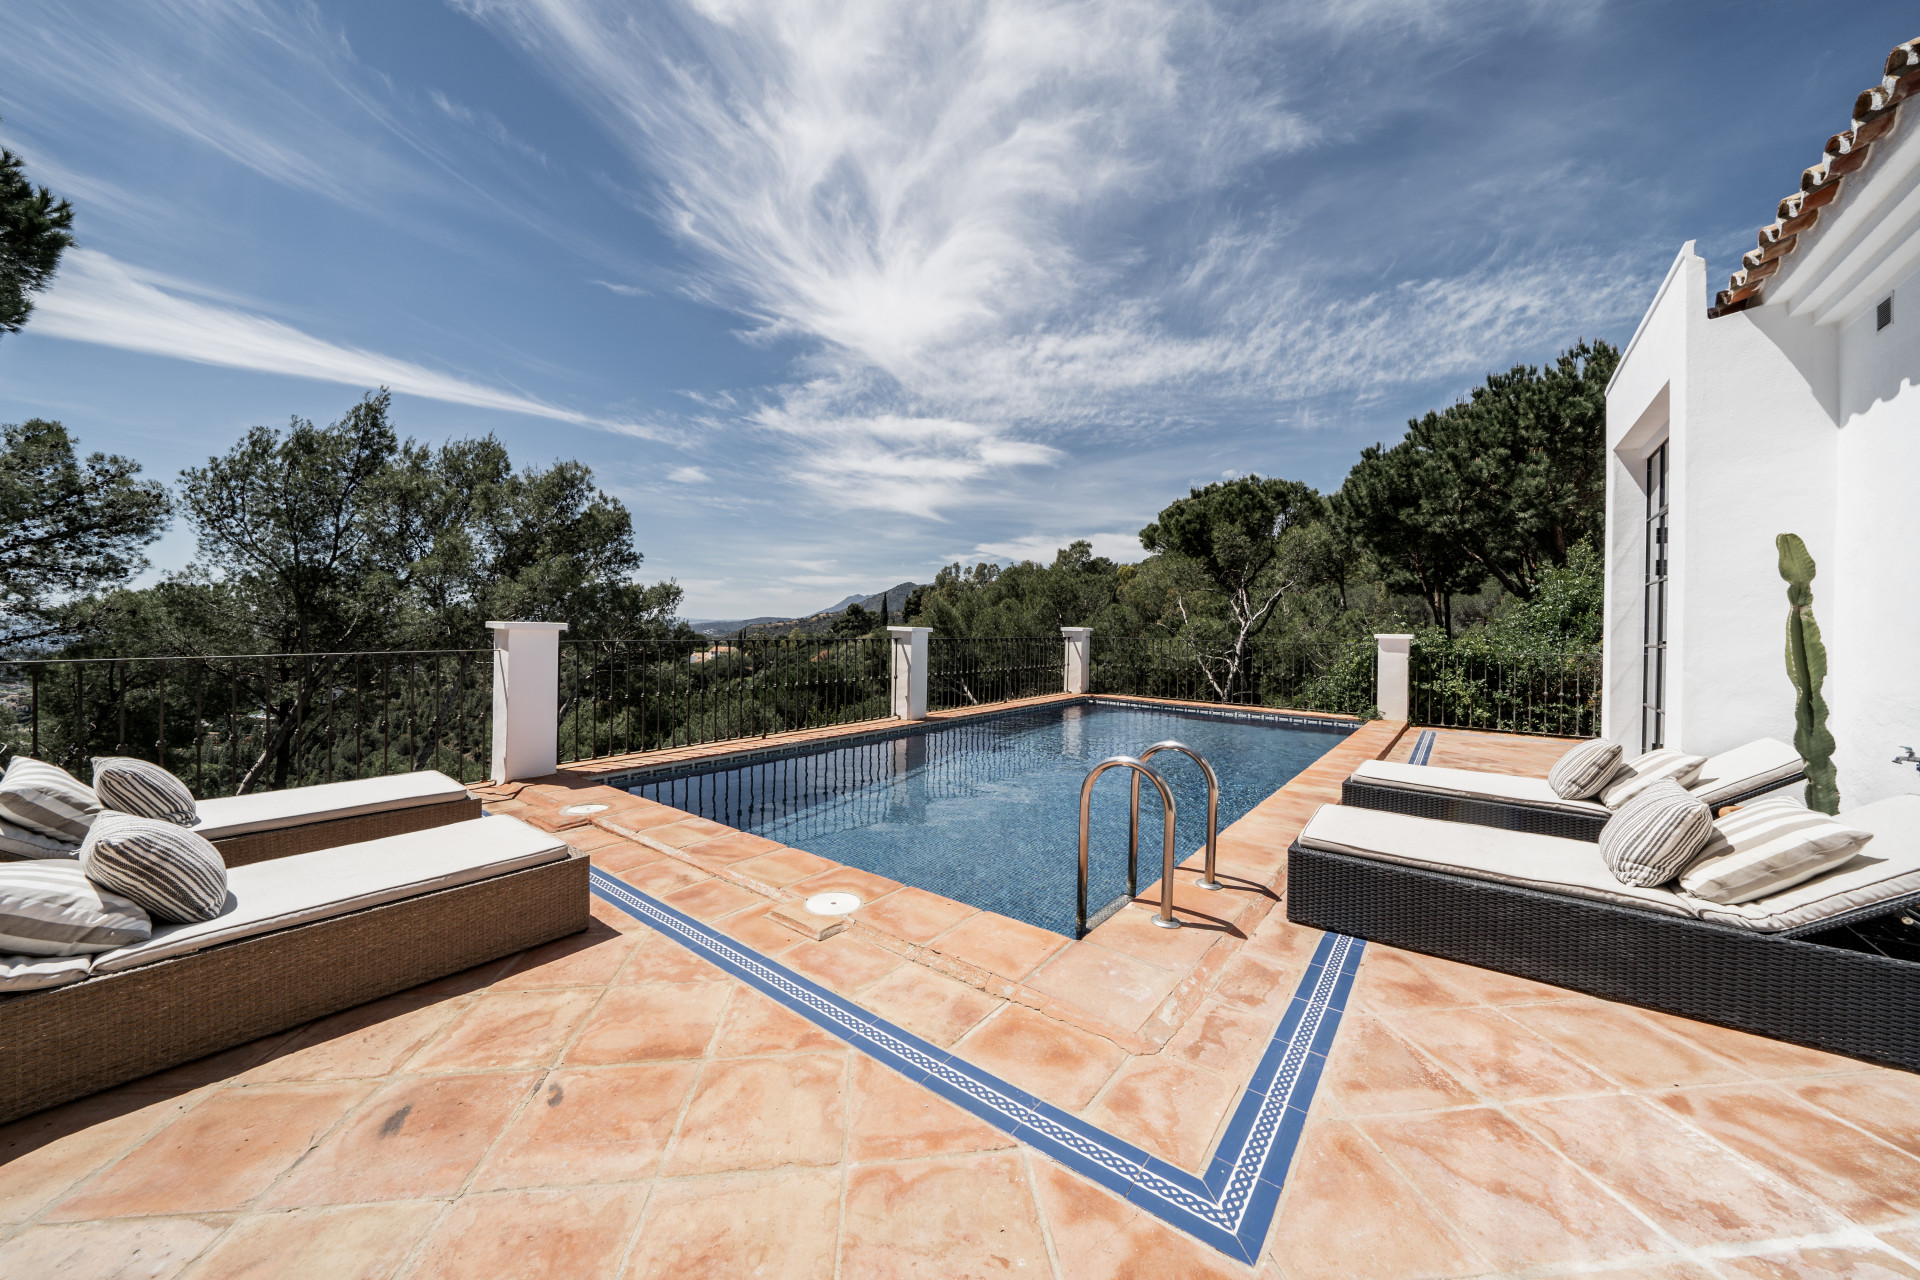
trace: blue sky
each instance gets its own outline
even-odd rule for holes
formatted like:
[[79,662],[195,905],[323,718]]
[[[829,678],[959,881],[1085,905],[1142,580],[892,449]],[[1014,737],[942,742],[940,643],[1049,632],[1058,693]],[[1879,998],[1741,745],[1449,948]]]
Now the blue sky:
[[[975,558],[1045,557],[1074,536],[1137,559],[1136,530],[1188,486],[1253,471],[1336,488],[1358,451],[1515,361],[1540,362],[1584,335],[1624,342],[1680,243],[1694,238],[1721,279],[1914,23],[1909,5],[1458,0],[1028,3],[765,0],[138,0],[7,0],[0,65],[0,139],[76,207],[79,242],[24,333],[0,338],[0,422],[47,416],[166,479],[228,446],[251,424],[336,419],[365,388],[392,386],[400,430],[426,441],[493,431],[522,463],[579,457],[632,509],[648,578],[676,577],[692,618],[803,610]],[[192,535],[180,526],[154,549],[156,570],[185,565]]]

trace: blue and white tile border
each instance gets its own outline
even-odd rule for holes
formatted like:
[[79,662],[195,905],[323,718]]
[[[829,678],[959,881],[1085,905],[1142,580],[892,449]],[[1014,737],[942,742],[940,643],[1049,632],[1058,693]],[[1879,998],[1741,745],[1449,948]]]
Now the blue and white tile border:
[[593,894],[674,940],[870,1056],[1166,1222],[1240,1261],[1256,1264],[1366,943],[1334,933],[1323,936],[1202,1177],[1188,1173],[1042,1100],[906,1031],[594,867],[591,880]]
[[1428,764],[1438,736],[1435,730],[1428,729],[1420,731],[1410,754],[1408,764],[1424,766]]

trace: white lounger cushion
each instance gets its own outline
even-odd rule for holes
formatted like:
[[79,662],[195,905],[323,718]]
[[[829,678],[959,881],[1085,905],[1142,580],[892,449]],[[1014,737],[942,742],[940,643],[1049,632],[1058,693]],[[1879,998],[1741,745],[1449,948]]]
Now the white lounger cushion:
[[436,770],[308,786],[197,802],[200,821],[193,830],[210,841],[263,831],[463,799],[469,794],[461,784]]
[[1458,798],[1479,798],[1517,802],[1608,819],[1613,811],[1596,802],[1564,799],[1542,778],[1381,761],[1367,761],[1356,768],[1353,776],[1363,781]]
[[1665,888],[1624,885],[1605,864],[1595,843],[1429,819],[1339,805],[1324,805],[1315,814],[1298,837],[1303,846],[1376,859],[1680,915],[1694,914],[1678,894]]
[[1790,929],[1920,891],[1920,796],[1908,795],[1886,799],[1839,815],[1846,826],[1871,833],[1872,841],[1849,861],[1825,873],[1768,897],[1734,905],[1723,905],[1689,897],[1699,918],[1771,932]]
[[1716,806],[1736,796],[1765,785],[1782,782],[1802,772],[1806,763],[1790,745],[1771,738],[1763,738],[1707,759],[1687,789],[1710,806]]
[[514,818],[496,816],[233,868],[229,871],[226,909],[209,921],[156,928],[151,939],[96,956],[94,974],[118,971],[207,947],[468,883],[566,858],[570,851],[565,843]]

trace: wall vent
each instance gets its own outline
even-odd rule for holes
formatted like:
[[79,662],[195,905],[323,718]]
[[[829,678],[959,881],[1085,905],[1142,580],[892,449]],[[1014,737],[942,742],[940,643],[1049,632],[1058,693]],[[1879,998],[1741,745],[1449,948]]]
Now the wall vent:
[[1892,323],[1893,315],[1893,300],[1890,296],[1878,302],[1876,310],[1876,330],[1884,329]]

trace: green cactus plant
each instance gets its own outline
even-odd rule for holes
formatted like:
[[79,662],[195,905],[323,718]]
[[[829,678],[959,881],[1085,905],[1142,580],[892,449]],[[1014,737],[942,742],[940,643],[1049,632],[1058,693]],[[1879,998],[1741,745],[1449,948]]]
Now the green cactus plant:
[[1787,624],[1786,665],[1796,692],[1794,747],[1806,761],[1806,800],[1809,807],[1830,814],[1838,813],[1839,797],[1833,755],[1836,743],[1827,728],[1827,707],[1821,691],[1827,669],[1827,654],[1811,606],[1811,583],[1816,573],[1815,563],[1801,538],[1787,532],[1776,537],[1779,572],[1788,585],[1789,614]]

